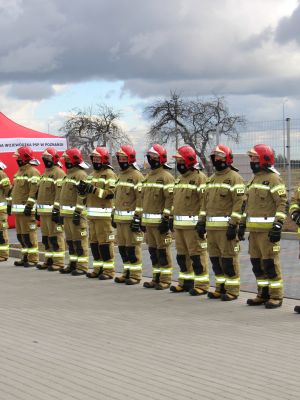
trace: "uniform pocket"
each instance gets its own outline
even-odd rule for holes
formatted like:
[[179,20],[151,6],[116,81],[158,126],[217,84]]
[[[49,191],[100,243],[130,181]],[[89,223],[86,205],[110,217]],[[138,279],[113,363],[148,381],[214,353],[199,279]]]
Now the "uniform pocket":
[[225,188],[221,188],[220,187],[219,192],[220,197],[224,198],[228,196],[230,191],[228,191],[230,190]]
[[257,189],[257,193],[258,197],[262,200],[265,200],[268,195],[268,191],[263,189]]

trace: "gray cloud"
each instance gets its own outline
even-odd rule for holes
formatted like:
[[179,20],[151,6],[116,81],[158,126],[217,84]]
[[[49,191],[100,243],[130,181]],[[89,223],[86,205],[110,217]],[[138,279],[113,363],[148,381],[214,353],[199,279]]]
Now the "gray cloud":
[[45,98],[51,97],[54,93],[53,87],[46,82],[33,82],[31,83],[18,83],[12,84],[7,94],[10,98],[11,97],[22,100],[32,100],[36,101],[41,100]]
[[[205,0],[154,0],[150,1],[130,0],[74,0],[70,3],[59,0],[27,0],[17,2],[0,13],[0,37],[6,40],[1,40],[0,51],[0,82],[20,84],[40,82],[47,86],[56,83],[68,83],[99,79],[124,81],[124,90],[145,97],[162,94],[176,88],[190,94],[232,93],[249,94],[256,90],[265,95],[278,95],[284,85],[279,79],[282,57],[274,57],[274,50],[272,46],[273,32],[269,26],[262,26],[261,31],[254,34],[250,29],[243,31],[243,27],[238,18],[234,19],[230,12],[237,6],[234,0],[216,0],[209,2]],[[16,86],[11,89],[11,95],[20,96],[26,92],[25,86]],[[281,33],[286,23],[283,19],[276,32],[277,38],[285,36]],[[44,93],[47,97],[52,89],[47,89],[36,90],[36,95]],[[253,1],[241,0],[246,6],[258,8]],[[282,0],[271,0],[275,5]]]
[[292,41],[296,41],[299,45],[300,43],[300,4],[299,4],[290,17],[286,17],[282,18],[276,30],[275,36],[276,40],[280,43],[286,43]]

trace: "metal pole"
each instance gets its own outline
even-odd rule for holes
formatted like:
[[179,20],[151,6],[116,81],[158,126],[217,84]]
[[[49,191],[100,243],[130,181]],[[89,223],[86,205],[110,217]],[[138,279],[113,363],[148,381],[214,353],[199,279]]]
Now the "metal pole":
[[286,123],[287,141],[287,147],[286,145],[287,151],[287,155],[288,179],[288,185],[287,189],[288,193],[288,199],[290,202],[291,196],[291,163],[290,144],[290,118],[286,118]]
[[217,125],[215,130],[216,136],[216,145],[219,145],[220,141],[220,129],[219,125]]
[[[176,120],[175,122],[175,152],[177,152],[178,146],[178,125]],[[175,168],[175,179],[177,176],[177,168]]]
[[288,100],[286,99],[283,100],[282,108],[282,112],[283,128],[283,169],[285,169],[286,165],[286,139],[285,122],[285,102]]

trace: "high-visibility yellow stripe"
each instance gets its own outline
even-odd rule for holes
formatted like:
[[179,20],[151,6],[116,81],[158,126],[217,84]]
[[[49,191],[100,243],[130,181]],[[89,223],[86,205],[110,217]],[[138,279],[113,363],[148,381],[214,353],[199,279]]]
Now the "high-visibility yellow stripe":
[[273,193],[277,191],[283,190],[284,192],[284,193],[280,193],[282,194],[286,193],[285,192],[286,190],[285,185],[281,184],[279,185],[278,185],[270,189],[271,193]]
[[204,274],[202,275],[195,275],[194,278],[195,282],[209,282],[209,276],[208,274]]

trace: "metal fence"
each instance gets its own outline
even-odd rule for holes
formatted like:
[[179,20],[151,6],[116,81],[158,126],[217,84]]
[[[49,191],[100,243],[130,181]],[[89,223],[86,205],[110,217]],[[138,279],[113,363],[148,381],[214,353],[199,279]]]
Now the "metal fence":
[[300,119],[291,119],[287,118],[285,121],[281,120],[249,122],[239,131],[239,140],[237,144],[225,136],[220,135],[219,141],[231,147],[234,153],[246,153],[254,145],[260,143],[266,144],[273,148],[275,152],[275,165],[281,174],[284,180],[290,194],[296,184],[300,184]]

